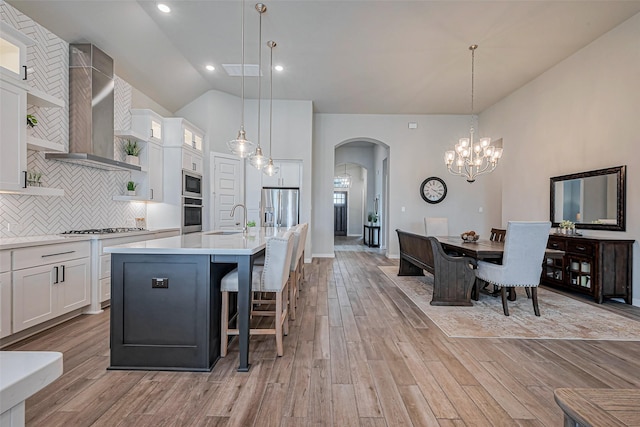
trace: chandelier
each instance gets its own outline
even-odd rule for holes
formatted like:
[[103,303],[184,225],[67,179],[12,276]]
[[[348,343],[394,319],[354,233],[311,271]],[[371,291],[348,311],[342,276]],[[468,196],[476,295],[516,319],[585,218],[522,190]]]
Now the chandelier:
[[351,186],[351,175],[347,173],[347,165],[345,162],[344,167],[344,174],[341,174],[334,177],[334,187],[337,188],[350,188]]
[[254,151],[254,143],[246,139],[246,134],[244,128],[244,110],[245,98],[244,94],[245,82],[245,54],[244,31],[244,21],[245,3],[244,0],[242,2],[242,19],[241,23],[242,43],[242,52],[241,97],[242,101],[241,120],[241,126],[236,139],[227,142],[228,149],[234,154],[242,158],[250,157]]
[[480,138],[478,143],[474,143],[475,126],[477,125],[477,117],[474,113],[474,67],[475,51],[479,45],[471,45],[469,48],[472,57],[471,66],[471,113],[470,138],[460,138],[454,149],[445,152],[444,159],[448,170],[451,174],[464,177],[468,182],[472,183],[478,175],[491,172],[495,169],[502,155],[502,148],[498,148],[491,145],[491,138],[486,137]]

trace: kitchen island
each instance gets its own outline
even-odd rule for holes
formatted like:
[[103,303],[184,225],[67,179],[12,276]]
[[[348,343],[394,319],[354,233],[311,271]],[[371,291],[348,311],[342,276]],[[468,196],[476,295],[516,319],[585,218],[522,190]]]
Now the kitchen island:
[[108,247],[103,250],[112,254],[111,273],[111,354],[110,369],[137,369],[206,371],[211,369],[219,357],[220,341],[220,279],[236,266],[239,273],[238,312],[239,346],[240,354],[239,371],[249,371],[248,361],[252,270],[254,260],[265,252],[267,238],[284,233],[285,229],[262,228],[254,235],[244,235],[239,231],[218,231],[198,233]]

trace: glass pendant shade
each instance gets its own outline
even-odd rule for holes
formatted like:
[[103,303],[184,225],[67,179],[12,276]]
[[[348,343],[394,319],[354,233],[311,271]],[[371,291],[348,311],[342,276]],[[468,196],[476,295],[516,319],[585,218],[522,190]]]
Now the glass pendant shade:
[[262,168],[264,174],[268,176],[273,176],[279,173],[279,167],[275,166],[272,159],[270,157],[267,164],[263,169]]
[[250,160],[250,164],[254,167],[258,169],[262,169],[265,165],[267,161],[267,160],[263,155],[261,147],[260,148],[259,144],[255,151],[255,153],[251,156]]
[[252,155],[254,151],[254,143],[246,139],[246,134],[243,128],[239,130],[237,138],[228,142],[227,141],[227,146],[232,153],[242,158],[246,158]]

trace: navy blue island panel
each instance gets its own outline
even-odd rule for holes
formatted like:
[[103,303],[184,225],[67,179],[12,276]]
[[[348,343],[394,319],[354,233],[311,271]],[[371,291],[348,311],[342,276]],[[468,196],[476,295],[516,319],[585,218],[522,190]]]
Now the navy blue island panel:
[[220,342],[220,279],[236,264],[213,264],[209,255],[128,254],[112,253],[111,293],[111,352],[110,369],[210,371],[219,358]]

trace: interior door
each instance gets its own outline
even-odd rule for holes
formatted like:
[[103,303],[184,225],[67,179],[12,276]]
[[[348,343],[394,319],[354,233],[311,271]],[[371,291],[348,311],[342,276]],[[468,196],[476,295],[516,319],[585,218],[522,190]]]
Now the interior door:
[[236,228],[236,222],[241,221],[241,211],[236,211],[237,220],[229,215],[234,205],[241,202],[242,171],[240,159],[221,155],[215,155],[213,161],[213,170],[211,187],[213,190],[212,198],[213,202],[213,206],[211,210],[212,222],[212,229]]
[[347,234],[347,191],[334,191],[334,235],[339,236],[346,236]]

